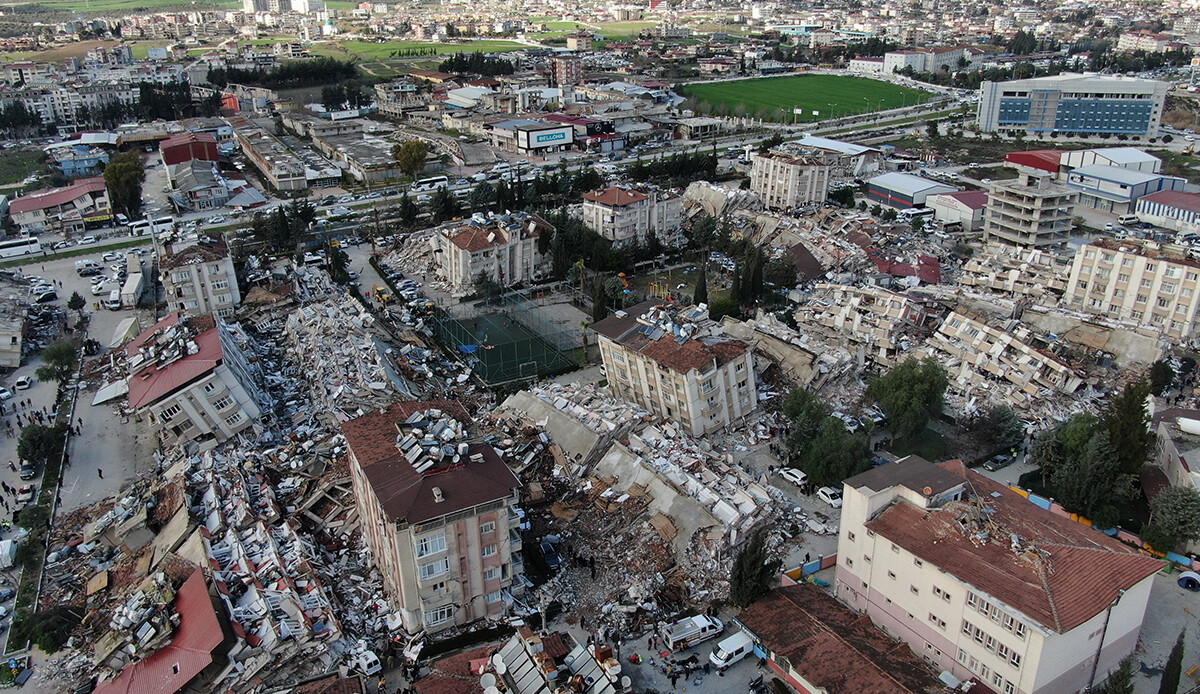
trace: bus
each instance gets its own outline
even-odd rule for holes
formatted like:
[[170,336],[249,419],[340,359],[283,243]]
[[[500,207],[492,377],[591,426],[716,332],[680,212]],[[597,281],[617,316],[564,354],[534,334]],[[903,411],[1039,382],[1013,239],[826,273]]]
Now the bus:
[[414,192],[431,192],[449,185],[449,180],[447,176],[443,175],[415,181],[410,189]]
[[39,239],[32,236],[0,241],[0,258],[40,253],[42,249]]
[[144,235],[148,232],[154,236],[173,231],[175,227],[175,220],[171,217],[163,217],[155,220],[142,220],[131,223],[129,227],[131,236],[140,236]]

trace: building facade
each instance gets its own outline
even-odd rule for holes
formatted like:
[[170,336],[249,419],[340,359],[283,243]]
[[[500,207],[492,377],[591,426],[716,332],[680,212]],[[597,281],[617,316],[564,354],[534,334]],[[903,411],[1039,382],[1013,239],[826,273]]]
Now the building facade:
[[921,176],[897,172],[890,172],[868,179],[867,199],[892,208],[903,209],[924,205],[929,195],[957,192],[957,187],[939,183]]
[[1164,81],[1093,75],[1064,74],[1006,82],[983,81],[980,90],[980,105],[977,118],[978,127],[985,132],[1028,133],[1063,133],[1076,135],[1109,134],[1157,137],[1167,91],[1170,85]]
[[[516,511],[520,483],[489,443],[466,443],[465,424],[471,418],[458,402],[400,402],[341,424],[349,450],[351,477],[365,541],[383,577],[384,586],[400,607],[403,628],[409,633],[436,632],[486,618],[500,618],[519,589],[522,572],[520,519]],[[438,429],[439,434],[430,446],[414,424]],[[443,457],[443,441],[454,447],[455,456]]]
[[1107,165],[1091,165],[1073,169],[1067,174],[1066,185],[1078,191],[1080,206],[1120,215],[1133,211],[1139,198],[1160,191],[1182,191],[1187,184],[1186,179]]
[[9,209],[12,220],[22,233],[40,233],[48,231],[58,231],[70,234],[84,231],[89,224],[98,225],[107,223],[113,218],[106,185],[102,176],[75,180],[70,186],[30,194],[11,201]]
[[758,403],[752,352],[744,342],[707,333],[716,324],[708,318],[707,309],[698,307],[680,308],[651,300],[617,313],[593,324],[590,329],[598,335],[601,356],[611,389],[618,397],[646,407],[658,415],[679,423],[694,437],[720,430],[750,413]]
[[907,642],[914,651],[960,680],[975,678],[1003,694],[1044,694],[1079,691],[1099,683],[1136,647],[1153,580],[1162,563],[1093,529],[1039,507],[1005,485],[979,475],[956,460],[937,465],[911,455],[844,481],[835,594],[885,631]]
[[985,242],[995,241],[1018,246],[1042,246],[1064,242],[1073,228],[1073,213],[1078,193],[1072,189],[1053,183],[1054,176],[1042,170],[1020,167],[1017,179],[996,181],[990,184],[984,218]]
[[530,282],[542,277],[548,258],[538,252],[538,235],[553,233],[553,227],[535,214],[518,213],[504,220],[494,218],[481,220],[473,219],[465,224],[457,224],[444,227],[431,237],[431,244],[440,266],[440,273],[457,293],[468,293],[483,272],[487,277],[505,287],[521,282]]
[[1164,191],[1142,197],[1137,201],[1136,212],[1140,220],[1165,228],[1186,232],[1200,232],[1200,194],[1178,191]]
[[645,192],[613,187],[583,194],[582,214],[584,223],[617,245],[625,245],[635,240],[644,244],[652,231],[660,241],[669,242],[679,230],[683,214],[683,201],[681,196],[667,191],[651,190]]
[[258,386],[249,362],[239,347],[234,332],[236,328],[208,315],[184,318],[175,312],[134,339],[125,348],[129,372],[127,381],[130,408],[148,419],[152,429],[167,447],[194,440],[204,448],[211,448],[257,425],[260,414],[267,407],[268,399]]
[[828,193],[831,166],[822,158],[815,156],[794,156],[778,153],[768,153],[754,157],[750,179],[750,189],[757,193],[767,207],[773,209],[787,209],[814,203],[824,203]]
[[230,319],[241,299],[233,262],[226,244],[222,239],[211,240],[206,239],[185,247],[168,246],[159,264],[160,277],[166,293],[168,309],[188,315],[216,314],[220,318]]
[[1200,263],[1191,259],[1185,247],[1133,239],[1099,239],[1082,247],[1076,252],[1064,301],[1072,308],[1153,327],[1168,337],[1178,340],[1189,340],[1195,333],[1200,290]]
[[961,231],[969,233],[982,232],[984,211],[986,207],[988,196],[986,192],[980,191],[965,191],[953,193],[945,193],[926,196],[926,207],[933,210],[935,218],[946,226],[958,226]]

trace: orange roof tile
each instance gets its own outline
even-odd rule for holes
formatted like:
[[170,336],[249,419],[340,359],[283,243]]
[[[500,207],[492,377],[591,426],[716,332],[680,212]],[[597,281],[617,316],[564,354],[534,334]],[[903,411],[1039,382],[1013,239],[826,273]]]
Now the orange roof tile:
[[610,207],[630,205],[648,199],[648,196],[640,192],[628,190],[616,187],[612,187],[601,191],[582,194],[584,200],[595,202]]

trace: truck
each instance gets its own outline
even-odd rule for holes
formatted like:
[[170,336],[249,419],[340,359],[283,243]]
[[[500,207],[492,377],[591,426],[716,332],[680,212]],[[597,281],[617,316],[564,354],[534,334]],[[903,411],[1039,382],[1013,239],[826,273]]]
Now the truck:
[[709,639],[717,636],[722,632],[724,627],[721,621],[713,617],[705,615],[698,615],[682,619],[661,629],[661,635],[667,648],[673,651],[677,651],[689,648]]
[[135,273],[128,276],[123,287],[120,292],[120,299],[122,307],[127,308],[135,308],[142,295],[144,288],[144,275],[141,273]]

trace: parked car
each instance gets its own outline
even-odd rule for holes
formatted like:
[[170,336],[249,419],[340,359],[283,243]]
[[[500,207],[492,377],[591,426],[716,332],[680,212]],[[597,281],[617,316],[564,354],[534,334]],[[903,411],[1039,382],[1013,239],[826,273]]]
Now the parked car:
[[554,547],[549,541],[541,541],[540,548],[548,568],[555,571],[561,564],[561,559]]
[[117,251],[111,251],[103,254],[102,259],[104,262],[121,260],[125,257],[124,253]]
[[840,490],[827,486],[819,489],[817,493],[817,497],[834,508],[841,508],[842,504],[842,495]]
[[998,454],[986,461],[983,466],[985,470],[994,471],[1001,469],[1010,465],[1014,462],[1014,458],[1006,454]]
[[65,240],[54,244],[52,247],[55,250],[60,250],[69,248],[75,245],[74,241]]
[[33,382],[32,378],[28,376],[20,376],[14,383],[14,388],[17,390],[24,390],[28,389],[32,386]]
[[0,602],[5,602],[14,597],[15,594],[15,590],[10,588],[0,589]]
[[785,480],[801,488],[807,481],[807,475],[803,471],[793,468],[784,468],[779,471],[779,476]]
[[13,398],[13,393],[8,389],[0,386],[0,400],[5,400]]
[[31,462],[22,460],[19,470],[19,477],[23,480],[30,480],[37,476],[37,469]]
[[36,486],[31,484],[22,486],[18,491],[17,500],[18,505],[22,506],[31,502],[35,498],[36,492]]
[[36,295],[35,302],[40,304],[45,303],[50,303],[56,301],[58,298],[56,291],[52,290],[44,291]]
[[95,244],[97,241],[96,237],[92,235],[82,236],[78,241],[78,245],[84,245]]

